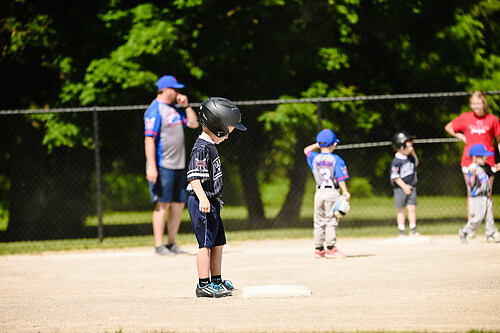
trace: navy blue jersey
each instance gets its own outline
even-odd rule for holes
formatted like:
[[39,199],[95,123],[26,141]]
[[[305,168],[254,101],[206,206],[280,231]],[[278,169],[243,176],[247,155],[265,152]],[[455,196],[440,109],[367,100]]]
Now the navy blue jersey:
[[[222,196],[223,186],[222,172],[220,158],[218,151],[214,143],[210,142],[200,136],[196,141],[193,147],[187,171],[187,178],[188,182],[195,179],[199,179],[200,180],[205,193],[209,199],[215,198],[219,198]],[[190,184],[189,183],[187,190],[190,195],[196,195]]]
[[408,156],[401,154],[397,153],[393,159],[391,165],[391,169],[390,180],[392,187],[399,187],[393,180],[397,178],[401,178],[407,185],[415,186],[417,182],[416,161],[412,155]]

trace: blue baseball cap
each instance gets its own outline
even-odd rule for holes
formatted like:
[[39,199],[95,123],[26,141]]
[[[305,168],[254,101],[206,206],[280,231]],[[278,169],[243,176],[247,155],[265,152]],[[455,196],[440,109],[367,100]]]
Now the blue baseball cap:
[[323,130],[319,132],[316,138],[316,140],[318,143],[320,147],[327,147],[339,142],[340,142],[337,138],[334,132],[329,129],[323,129]]
[[158,90],[160,90],[164,88],[171,88],[178,89],[183,88],[186,86],[184,84],[178,83],[176,78],[174,76],[170,75],[166,75],[157,80],[156,86],[157,85]]
[[472,145],[469,150],[469,155],[470,157],[477,156],[490,156],[494,155],[494,152],[491,152],[487,150],[483,144],[474,144],[476,145]]

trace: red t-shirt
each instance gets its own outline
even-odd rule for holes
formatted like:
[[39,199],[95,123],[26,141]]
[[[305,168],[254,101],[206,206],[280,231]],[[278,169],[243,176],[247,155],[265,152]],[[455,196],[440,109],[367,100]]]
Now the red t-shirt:
[[[469,166],[472,161],[469,155],[469,150],[472,145],[477,144],[483,144],[488,151],[494,152],[493,138],[500,135],[500,124],[498,119],[495,115],[487,114],[483,117],[477,117],[473,111],[462,113],[462,114],[451,122],[453,130],[456,132],[461,132],[465,135],[466,141],[461,162],[461,166]],[[490,166],[494,166],[495,162],[494,156],[488,156],[486,161]]]

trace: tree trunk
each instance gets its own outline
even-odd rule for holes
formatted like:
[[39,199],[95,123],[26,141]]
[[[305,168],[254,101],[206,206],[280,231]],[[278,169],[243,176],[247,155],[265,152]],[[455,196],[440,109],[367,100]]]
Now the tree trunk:
[[261,197],[260,187],[258,182],[257,173],[259,165],[258,160],[252,152],[252,147],[253,141],[247,136],[242,136],[240,143],[240,148],[238,151],[238,160],[242,184],[244,199],[247,206],[250,221],[252,226],[258,227],[260,225],[265,221],[264,209]]
[[289,174],[290,180],[290,187],[286,197],[286,199],[279,213],[273,221],[273,226],[278,227],[289,227],[294,225],[299,221],[300,213],[300,209],[302,204],[308,169],[303,150],[307,143],[307,141],[302,137],[300,133],[296,133],[297,140],[294,149],[294,162],[293,167]]

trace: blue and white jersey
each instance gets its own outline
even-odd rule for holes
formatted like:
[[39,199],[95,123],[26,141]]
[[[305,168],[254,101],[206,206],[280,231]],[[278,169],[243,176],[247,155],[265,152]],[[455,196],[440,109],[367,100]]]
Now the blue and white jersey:
[[[188,182],[195,179],[199,179],[200,180],[205,193],[209,199],[217,198],[221,198],[223,189],[223,182],[220,158],[219,154],[214,142],[201,136],[195,141],[192,151],[187,171],[187,178]],[[190,184],[186,188],[190,195],[196,195]]]
[[144,114],[145,136],[155,137],[156,157],[156,161],[157,165],[166,168],[175,170],[184,169],[186,164],[185,159],[185,150],[184,129],[187,125],[187,120],[185,111],[168,104],[160,102],[155,99],[148,108]]
[[491,187],[490,182],[490,173],[491,168],[486,163],[485,166],[481,166],[477,165],[476,170],[476,179],[473,187],[470,186],[471,176],[470,170],[468,173],[468,185],[470,188],[470,193],[471,197],[484,196],[489,195]]
[[349,179],[348,171],[344,161],[340,156],[332,153],[319,153],[312,151],[307,154],[307,161],[313,173],[317,187],[331,186],[337,188],[338,188],[338,182]]
[[397,178],[401,178],[406,184],[413,186],[417,184],[416,159],[412,156],[407,156],[400,153],[396,153],[392,161],[391,166],[390,182],[393,187],[399,187],[393,180]]

